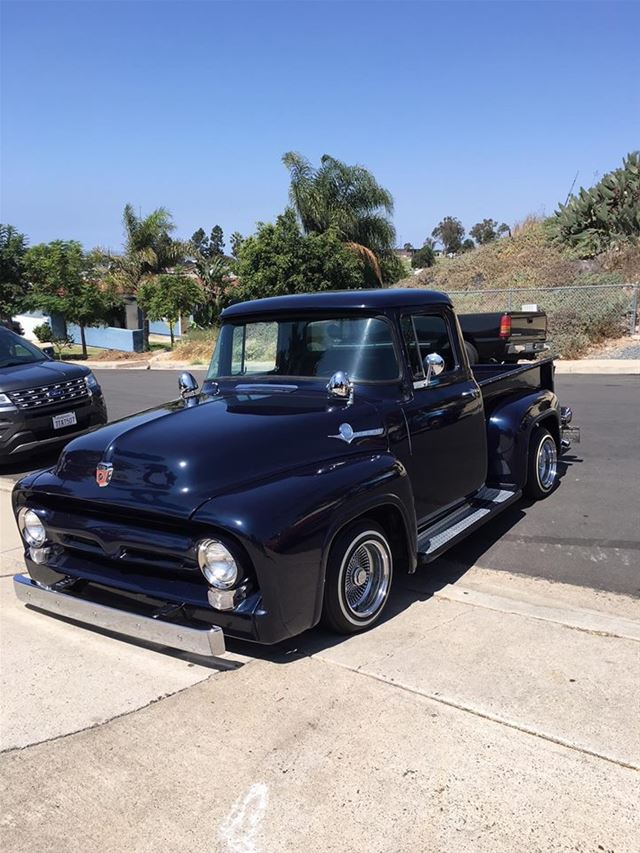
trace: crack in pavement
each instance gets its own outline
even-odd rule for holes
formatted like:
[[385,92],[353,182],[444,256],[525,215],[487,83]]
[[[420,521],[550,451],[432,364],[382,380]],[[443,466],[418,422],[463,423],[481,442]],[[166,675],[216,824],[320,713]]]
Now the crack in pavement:
[[391,681],[381,675],[361,669],[355,669],[343,663],[321,659],[323,663],[337,666],[359,675],[407,692],[488,721],[555,744],[576,752],[611,763],[622,768],[640,771],[640,764],[623,761],[614,757],[570,742],[560,737],[536,730],[521,724],[472,707],[441,695],[427,692],[396,681]]

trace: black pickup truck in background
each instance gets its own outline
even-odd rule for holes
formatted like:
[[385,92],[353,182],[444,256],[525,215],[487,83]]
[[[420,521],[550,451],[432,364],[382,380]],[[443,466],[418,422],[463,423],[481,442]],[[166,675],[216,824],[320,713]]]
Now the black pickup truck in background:
[[498,363],[515,363],[520,359],[533,360],[546,349],[547,329],[547,317],[544,311],[536,310],[523,310],[517,311],[465,314],[458,316],[470,364],[497,362]]

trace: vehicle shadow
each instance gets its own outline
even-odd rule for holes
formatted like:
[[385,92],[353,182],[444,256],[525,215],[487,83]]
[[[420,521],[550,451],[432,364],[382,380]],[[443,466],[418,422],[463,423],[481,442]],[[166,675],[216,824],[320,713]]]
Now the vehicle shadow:
[[25,458],[19,458],[7,464],[0,464],[0,477],[17,481],[28,474],[33,472],[51,467],[55,465],[61,451],[60,447],[54,450],[51,449],[32,454]]
[[[483,556],[504,536],[513,530],[537,502],[523,498],[489,522],[434,562],[420,565],[414,574],[396,574],[391,595],[379,625],[396,617],[415,603],[426,601],[448,585],[457,583],[474,565],[481,564]],[[320,625],[298,636],[273,646],[264,646],[227,639],[227,648],[231,651],[276,663],[287,663],[300,658],[312,655],[340,644],[347,638],[327,631]],[[561,456],[558,462],[559,481],[563,478],[572,465],[582,463],[584,459],[572,454]]]

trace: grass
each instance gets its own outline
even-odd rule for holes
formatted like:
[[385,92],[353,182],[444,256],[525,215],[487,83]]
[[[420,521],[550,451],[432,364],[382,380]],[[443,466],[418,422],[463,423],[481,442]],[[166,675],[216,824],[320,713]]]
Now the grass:
[[[115,361],[131,359],[139,359],[147,357],[149,353],[140,353],[109,349],[91,346],[87,346],[87,359],[99,361]],[[81,344],[76,344],[63,348],[59,360],[84,360]],[[169,352],[171,349],[169,343],[161,342],[157,341],[150,341],[150,353],[155,354],[163,352]],[[57,351],[54,346],[56,360],[58,357]]]
[[194,328],[189,330],[176,345],[170,356],[172,360],[186,361],[195,365],[205,365],[209,363],[217,340],[218,332],[218,327],[213,327],[206,329],[202,329]]

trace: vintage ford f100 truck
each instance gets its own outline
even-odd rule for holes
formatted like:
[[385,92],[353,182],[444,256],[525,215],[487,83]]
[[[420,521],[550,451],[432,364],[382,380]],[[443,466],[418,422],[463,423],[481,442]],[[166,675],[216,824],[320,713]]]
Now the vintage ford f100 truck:
[[225,636],[272,644],[323,622],[344,634],[372,627],[386,607],[395,573],[415,571],[526,494],[531,500],[547,497],[557,485],[559,452],[569,444],[571,410],[559,408],[550,358],[530,365],[469,365],[457,318],[446,294],[421,290],[377,290],[287,296],[234,305],[226,310],[208,373],[200,391],[191,373],[180,376],[181,398],[95,430],[68,443],[54,468],[26,476],[15,488],[12,502],[24,543],[28,574],[15,577],[15,591],[25,603],[121,634],[200,654],[217,655],[225,650]]

